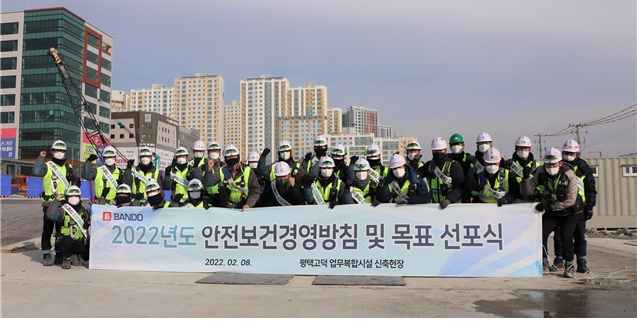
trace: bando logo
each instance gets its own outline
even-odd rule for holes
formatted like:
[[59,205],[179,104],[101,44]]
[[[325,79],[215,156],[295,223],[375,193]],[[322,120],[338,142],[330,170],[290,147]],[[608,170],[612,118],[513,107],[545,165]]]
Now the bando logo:
[[102,220],[105,221],[111,221],[112,217],[112,213],[110,212],[103,212],[103,216]]

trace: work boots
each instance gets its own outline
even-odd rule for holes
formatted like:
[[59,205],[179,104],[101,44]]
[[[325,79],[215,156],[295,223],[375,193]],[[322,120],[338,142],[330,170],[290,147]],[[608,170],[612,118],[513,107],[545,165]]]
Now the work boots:
[[63,257],[61,253],[57,253],[55,256],[54,263],[55,265],[59,265],[63,263]]
[[569,278],[574,278],[575,276],[575,267],[572,260],[571,262],[566,262],[564,265],[564,271],[563,276]]
[[53,265],[53,261],[50,253],[47,253],[43,255],[43,266],[51,266]]
[[577,269],[576,271],[580,273],[585,273],[591,271],[587,268],[586,263],[588,262],[584,259],[578,259],[577,262]]
[[83,266],[83,264],[82,262],[77,255],[78,254],[72,254],[70,258],[71,264],[74,266]]
[[564,271],[565,267],[564,260],[559,258],[556,258],[554,261],[554,265],[556,269],[555,271]]
[[71,259],[69,258],[67,258],[63,260],[62,267],[60,268],[65,269],[71,269]]

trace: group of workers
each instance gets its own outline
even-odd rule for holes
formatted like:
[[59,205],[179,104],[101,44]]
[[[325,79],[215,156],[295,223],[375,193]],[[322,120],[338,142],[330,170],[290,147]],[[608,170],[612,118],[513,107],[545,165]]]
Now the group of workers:
[[[325,205],[330,209],[343,204],[369,204],[374,207],[384,203],[394,203],[398,205],[436,203],[443,210],[458,203],[492,203],[498,206],[523,202],[539,202],[534,208],[542,213],[543,243],[543,269],[545,273],[561,270],[568,277],[587,272],[585,231],[586,221],[592,217],[596,199],[595,181],[590,166],[580,157],[578,143],[572,140],[565,142],[561,151],[553,147],[546,150],[542,163],[533,157],[531,140],[524,135],[515,140],[515,151],[511,159],[505,160],[487,132],[477,136],[475,156],[465,152],[465,141],[461,135],[455,133],[448,141],[439,136],[431,142],[431,158],[424,156],[417,140],[408,142],[404,156],[397,152],[390,156],[389,164],[382,164],[380,147],[373,143],[366,148],[364,156],[350,156],[346,165],[347,152],[343,145],[338,144],[329,151],[327,138],[321,134],[314,139],[314,152],[306,154],[302,160],[294,160],[291,142],[284,140],[278,143],[276,162],[265,164],[271,149],[250,153],[242,163],[238,147],[231,144],[222,149],[219,143],[212,142],[206,146],[203,141],[194,142],[192,158],[185,147],[177,147],[172,164],[163,171],[153,165],[153,151],[146,147],[140,147],[138,166],[133,159],[128,161],[124,170],[116,166],[117,151],[111,146],[105,147],[102,153],[103,165],[93,165],[98,156],[90,155],[83,167],[83,179],[94,181],[95,203],[116,206],[146,206],[154,208],[181,207],[205,208],[216,207],[246,210],[255,207],[310,205]],[[80,201],[79,176],[66,161],[66,143],[56,140],[51,149],[52,160],[45,163],[46,152],[42,151],[35,164],[34,175],[43,177],[43,194],[44,226],[42,235],[43,265],[61,264],[66,270],[73,265],[82,265],[80,258],[88,260],[87,232],[90,225],[90,208]],[[554,232],[555,260],[548,264],[547,239]],[[52,260],[50,239],[55,225],[57,237],[55,261]],[[164,191],[170,191],[170,199],[165,201]],[[577,254],[577,270],[573,259]]]

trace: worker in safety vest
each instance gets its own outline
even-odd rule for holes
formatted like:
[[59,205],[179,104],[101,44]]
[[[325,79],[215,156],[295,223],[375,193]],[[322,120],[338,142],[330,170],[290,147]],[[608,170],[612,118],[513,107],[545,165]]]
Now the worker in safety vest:
[[[52,144],[51,150],[52,160],[45,163],[46,151],[41,151],[34,165],[32,176],[42,177],[43,191],[41,194],[42,198],[43,218],[43,228],[41,238],[41,245],[43,252],[43,266],[52,266],[54,262],[51,256],[50,251],[52,247],[51,243],[54,227],[58,236],[60,229],[58,224],[48,219],[46,214],[50,205],[55,199],[56,195],[64,195],[68,189],[73,185],[78,187],[82,184],[80,178],[71,165],[67,162],[66,153],[67,147],[64,141],[58,140]],[[62,264],[62,255],[55,255],[55,264]]]
[[286,206],[303,205],[305,201],[300,187],[300,181],[293,177],[288,163],[284,161],[276,162],[274,166],[275,179],[265,185],[264,193],[261,195],[260,199],[264,206]]
[[430,196],[427,184],[423,179],[418,177],[417,171],[408,164],[403,156],[399,154],[393,154],[390,159],[389,166],[391,170],[378,187],[377,198],[371,205],[375,207],[382,203],[396,203],[397,205],[412,204],[422,204],[430,202]]
[[126,170],[116,167],[116,149],[110,145],[104,148],[102,155],[105,165],[95,166],[91,163],[98,158],[95,154],[89,156],[84,166],[83,178],[87,180],[94,180],[94,191],[97,204],[104,205],[115,205],[115,200],[117,187],[121,184],[126,184],[130,186],[132,183],[132,174],[131,170],[134,163],[134,159],[128,160]]
[[345,158],[347,155],[345,148],[342,144],[336,144],[332,149],[330,156],[334,160],[335,166],[334,170],[337,177],[346,184],[346,189],[353,184],[355,172],[353,166],[347,166],[345,163]]
[[421,159],[422,155],[421,154],[421,147],[420,145],[417,141],[413,140],[408,142],[406,148],[406,152],[408,163],[411,167],[417,171],[420,167],[424,166],[424,162]]
[[145,146],[140,148],[139,153],[139,164],[133,168],[131,173],[133,177],[132,179],[133,183],[132,185],[133,203],[134,206],[139,206],[146,203],[147,199],[145,191],[147,183],[152,179],[158,183],[162,188],[162,180],[160,179],[163,175],[161,170],[155,167],[152,161],[154,155],[150,148]]
[[300,180],[306,174],[306,170],[300,162],[295,161],[292,155],[293,153],[291,143],[286,140],[281,140],[278,145],[278,160],[270,164],[266,165],[266,157],[270,152],[269,148],[265,148],[260,157],[257,172],[260,177],[267,177],[268,179],[265,185],[275,180],[276,176],[274,166],[279,162],[286,162],[290,168],[292,177]]
[[539,192],[541,202],[534,207],[539,212],[545,212],[542,216],[543,251],[543,272],[547,275],[550,271],[548,260],[547,247],[548,236],[559,226],[561,227],[561,237],[563,248],[563,257],[565,261],[564,276],[572,278],[575,274],[573,237],[576,226],[581,217],[585,207],[585,199],[584,192],[578,188],[578,178],[573,170],[572,166],[562,161],[562,154],[559,149],[552,147],[547,149],[543,159],[545,165],[538,168],[531,178],[524,178],[521,183],[522,194],[529,196]]
[[207,171],[204,177],[204,186],[219,186],[219,203],[213,205],[217,206],[245,210],[254,207],[260,196],[260,186],[254,171],[251,168],[240,163],[240,154],[238,149],[235,145],[229,144],[224,149],[223,154],[226,165],[221,168],[221,171],[217,171],[213,174]]
[[359,158],[353,165],[355,173],[355,177],[351,187],[350,188],[350,193],[354,202],[358,204],[372,204],[376,200],[378,184],[371,179],[370,173],[372,170],[368,161],[364,158]]
[[171,190],[171,203],[175,206],[181,207],[186,203],[188,195],[188,189],[189,181],[196,178],[197,179],[202,180],[202,174],[200,168],[188,163],[188,153],[187,149],[183,147],[178,147],[175,153],[175,163],[167,167],[164,177],[164,189]]
[[184,206],[181,207],[188,208],[202,208],[207,209],[210,207],[205,197],[204,192],[204,187],[202,183],[199,179],[193,179],[189,181],[188,192],[188,200]]
[[[574,233],[574,253],[577,258],[577,267],[576,272],[583,273],[590,271],[587,265],[586,257],[587,253],[587,242],[585,237],[586,227],[586,221],[591,219],[593,215],[593,208],[596,204],[596,184],[592,169],[585,160],[580,157],[580,148],[578,143],[574,140],[567,140],[562,147],[562,152],[563,162],[572,166],[576,176],[578,177],[578,188],[584,191],[585,201],[585,206],[583,215],[577,222]],[[556,257],[554,264],[559,270],[564,268],[563,252],[561,239],[559,236],[562,229],[558,226],[554,234],[554,248]]]
[[306,189],[310,192],[304,194],[307,204],[324,205],[328,205],[328,209],[333,209],[338,204],[349,204],[348,201],[352,199],[346,197],[347,190],[344,183],[334,174],[335,163],[331,157],[325,156],[318,165],[319,169],[318,177],[308,184],[306,183]]
[[[526,175],[527,178],[535,172],[537,168],[541,166],[540,162],[534,159],[534,155],[531,151],[532,143],[530,138],[526,136],[520,136],[516,141],[514,145],[515,147],[515,152],[512,156],[512,158],[506,161],[506,167],[509,169],[516,179],[519,184]],[[522,200],[529,202],[535,201],[534,197],[532,196]]]
[[[372,144],[367,146],[365,150],[365,154],[366,158],[369,163],[372,170],[378,174],[377,177],[386,177],[389,172],[389,168],[383,165],[381,159],[381,151],[379,146],[375,144]],[[378,180],[372,177],[375,181]]]
[[456,203],[460,202],[462,194],[462,189],[464,185],[464,174],[459,163],[449,158],[447,154],[447,143],[445,139],[441,137],[437,137],[431,142],[432,159],[425,164],[421,169],[421,177],[427,180],[430,191],[432,202],[440,204],[440,209],[444,209],[452,203]]
[[[202,176],[205,172],[209,172],[213,173],[220,170],[223,165],[225,165],[221,160],[221,148],[219,142],[214,141],[209,143],[207,149],[208,153],[208,157],[206,161],[207,165],[202,171]],[[206,199],[209,205],[216,204],[218,203],[218,186],[209,186],[211,187],[204,186]]]
[[206,148],[205,143],[201,140],[196,140],[193,146],[193,158],[189,161],[189,165],[194,166],[199,168],[202,172],[205,171],[207,165],[205,156],[206,152]]
[[[152,207],[153,209],[166,208],[171,207],[171,202],[166,202],[165,197],[162,190],[157,182],[151,179],[146,186],[147,202],[144,206],[147,207]],[[176,205],[172,207],[179,207]]]
[[475,162],[474,156],[464,151],[465,145],[464,138],[459,134],[455,133],[450,137],[449,144],[451,152],[448,154],[449,158],[456,161],[461,165],[465,179],[464,180],[464,184],[462,190],[462,195],[461,199],[462,203],[470,203],[472,198],[472,190],[475,186],[472,184],[476,171],[474,164]]
[[517,199],[521,199],[519,184],[513,175],[505,168],[500,166],[501,162],[501,155],[499,150],[495,147],[491,147],[484,153],[483,158],[485,164],[486,180],[487,184],[484,186],[479,186],[476,190],[477,196],[473,200],[474,203],[497,203],[498,208],[503,205],[512,203]]
[[304,157],[304,159],[301,163],[301,167],[305,168],[305,173],[312,176],[312,178],[316,178],[318,174],[319,168],[318,164],[320,163],[321,158],[327,156],[328,148],[328,142],[327,138],[323,135],[319,135],[315,137],[313,144],[314,154],[308,152]]
[[62,269],[70,269],[72,265],[77,266],[83,266],[80,257],[87,261],[89,258],[89,230],[91,215],[91,211],[89,207],[82,204],[81,199],[81,192],[78,186],[71,186],[66,191],[66,195],[58,194],[47,211],[47,219],[59,223],[61,227],[60,231],[61,237],[59,241],[59,245],[63,259],[62,265]]

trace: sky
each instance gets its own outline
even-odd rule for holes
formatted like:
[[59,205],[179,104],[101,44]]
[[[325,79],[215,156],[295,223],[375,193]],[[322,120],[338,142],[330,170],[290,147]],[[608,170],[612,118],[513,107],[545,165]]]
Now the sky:
[[[329,105],[345,110],[352,105],[379,110],[379,122],[406,136],[417,136],[425,153],[434,137],[441,136],[447,139],[455,132],[464,135],[468,153],[475,152],[475,140],[479,133],[486,132],[492,136],[494,144],[507,159],[512,156],[515,140],[524,134],[535,141],[532,151],[538,158],[537,136],[555,133],[573,124],[585,123],[605,117],[637,103],[637,6],[635,1],[516,1],[392,0],[253,1],[243,0],[214,1],[198,0],[112,0],[106,1],[2,0],[1,12],[9,12],[40,8],[65,7],[113,38],[113,90],[150,89],[153,83],[173,86],[174,79],[201,73],[222,76],[225,81],[225,103],[239,99],[240,80],[267,74],[288,78],[291,87],[305,86],[308,81],[327,87]],[[582,157],[618,156],[637,152],[637,115],[609,124],[581,128]],[[543,138],[542,146],[560,146],[574,135]]]

